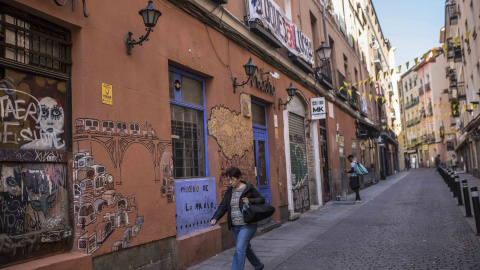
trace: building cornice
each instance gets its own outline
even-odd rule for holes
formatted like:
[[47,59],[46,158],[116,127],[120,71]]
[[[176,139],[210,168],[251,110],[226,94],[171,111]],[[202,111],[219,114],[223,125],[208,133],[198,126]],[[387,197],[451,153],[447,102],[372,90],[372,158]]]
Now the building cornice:
[[339,99],[331,92],[320,87],[313,77],[307,75],[292,63],[287,57],[273,49],[267,44],[260,40],[255,34],[251,33],[247,26],[245,25],[227,10],[223,8],[226,16],[222,16],[220,12],[215,14],[210,11],[217,6],[208,0],[167,0],[178,8],[196,19],[227,37],[246,50],[264,61],[301,85],[314,94],[325,97],[329,102],[333,103],[339,108],[355,118],[361,118],[359,113],[355,111],[345,102]]

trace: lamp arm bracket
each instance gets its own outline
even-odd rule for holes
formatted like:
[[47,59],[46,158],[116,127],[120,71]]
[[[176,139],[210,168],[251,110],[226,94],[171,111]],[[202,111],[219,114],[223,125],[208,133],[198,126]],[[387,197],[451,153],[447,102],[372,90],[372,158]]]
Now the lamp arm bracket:
[[141,36],[138,41],[132,38],[133,33],[132,32],[128,32],[128,37],[125,41],[127,46],[127,54],[131,54],[131,50],[134,46],[135,45],[139,45],[141,46],[144,41],[148,41],[148,37],[151,32],[153,32],[153,30],[151,27],[144,29],[148,32],[146,34]]
[[246,85],[250,80],[252,76],[249,76],[247,80],[242,83],[238,84],[237,85],[237,80],[236,76],[234,79],[233,77],[233,80],[234,93],[236,93],[236,88],[239,87]]
[[289,103],[290,105],[290,103],[293,98],[293,96],[291,97],[289,97],[288,102],[287,100],[284,104],[283,101],[280,97],[278,103],[278,108],[281,109],[281,106],[285,106],[286,107]]
[[148,37],[151,32],[153,32],[153,29],[151,27],[144,29],[147,31],[146,35],[142,35],[139,39],[139,41],[134,40],[136,39],[131,39],[131,35],[133,35],[133,33],[129,32],[129,38],[127,39],[129,46],[130,44],[133,48],[133,45],[143,45],[141,44],[145,41],[148,41]]

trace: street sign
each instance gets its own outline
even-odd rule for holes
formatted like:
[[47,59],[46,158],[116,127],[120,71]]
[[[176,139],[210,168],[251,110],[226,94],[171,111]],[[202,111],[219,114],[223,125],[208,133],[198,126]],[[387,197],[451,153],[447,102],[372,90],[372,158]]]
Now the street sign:
[[113,90],[112,85],[106,83],[102,83],[102,103],[104,104],[113,105]]
[[325,98],[323,97],[319,98],[312,98],[311,100],[312,116],[312,120],[323,119],[327,118],[326,117],[325,102]]

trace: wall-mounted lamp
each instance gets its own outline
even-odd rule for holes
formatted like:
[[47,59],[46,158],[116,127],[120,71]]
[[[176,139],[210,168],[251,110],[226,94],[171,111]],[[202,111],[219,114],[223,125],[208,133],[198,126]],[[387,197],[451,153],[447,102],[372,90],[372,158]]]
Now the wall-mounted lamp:
[[330,60],[331,56],[332,48],[330,47],[322,41],[320,46],[317,48],[316,52],[320,60],[325,61],[326,61]]
[[146,34],[141,36],[138,41],[132,38],[133,33],[129,32],[128,33],[129,37],[126,39],[127,53],[128,54],[132,54],[131,50],[134,46],[135,45],[140,45],[141,47],[143,41],[148,41],[148,37],[151,31],[152,33],[154,28],[159,18],[162,14],[162,13],[153,6],[153,1],[149,0],[148,3],[147,7],[139,11],[139,14],[142,16],[147,33]]
[[280,97],[278,101],[278,106],[279,110],[281,110],[281,106],[285,106],[286,107],[291,101],[295,95],[295,94],[297,90],[293,85],[293,83],[291,83],[289,87],[286,90],[289,98],[287,102],[283,103],[283,101]]
[[239,84],[237,84],[237,77],[233,78],[233,85],[234,93],[236,93],[236,88],[240,86],[243,86],[248,83],[253,76],[256,72],[258,68],[253,62],[251,56],[249,60],[244,66],[245,72],[248,77],[249,78],[245,81]]

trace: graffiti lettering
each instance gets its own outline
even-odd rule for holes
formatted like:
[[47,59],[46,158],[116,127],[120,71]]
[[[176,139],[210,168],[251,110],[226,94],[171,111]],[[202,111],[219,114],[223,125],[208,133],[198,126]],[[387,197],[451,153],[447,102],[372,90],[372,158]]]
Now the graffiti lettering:
[[[7,144],[16,144],[30,142],[21,146],[23,149],[62,149],[66,146],[64,140],[60,138],[64,131],[64,111],[60,102],[50,97],[43,97],[40,102],[30,94],[14,89],[4,89],[5,95],[0,97],[0,142]],[[18,98],[18,96],[24,96],[33,102],[28,102],[24,99]],[[33,128],[26,126],[30,121],[35,124]],[[14,100],[13,94],[16,95]]]
[[293,189],[293,193],[294,207],[295,211],[302,212],[307,211],[310,206],[309,194],[309,190],[308,185],[305,185],[301,187],[296,189]]

